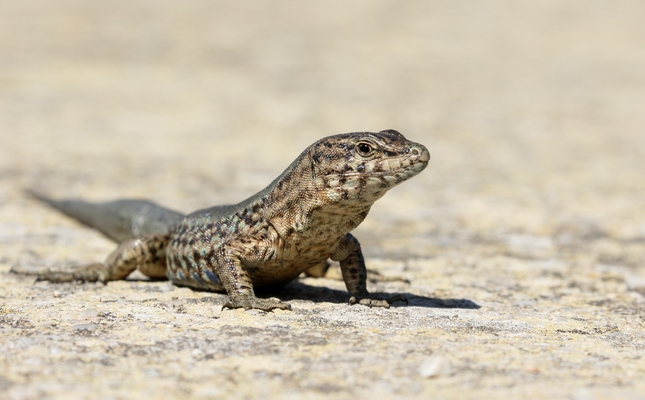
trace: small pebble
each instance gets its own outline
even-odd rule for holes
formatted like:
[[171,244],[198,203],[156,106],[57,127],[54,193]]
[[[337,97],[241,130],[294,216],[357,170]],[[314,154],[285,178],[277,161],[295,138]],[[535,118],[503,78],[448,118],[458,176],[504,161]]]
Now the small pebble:
[[94,323],[89,323],[87,324],[77,324],[72,326],[73,331],[95,331],[98,327],[98,325]]
[[419,372],[422,378],[433,378],[438,376],[442,374],[446,374],[447,367],[447,363],[442,357],[436,356],[431,356],[422,363],[419,368]]

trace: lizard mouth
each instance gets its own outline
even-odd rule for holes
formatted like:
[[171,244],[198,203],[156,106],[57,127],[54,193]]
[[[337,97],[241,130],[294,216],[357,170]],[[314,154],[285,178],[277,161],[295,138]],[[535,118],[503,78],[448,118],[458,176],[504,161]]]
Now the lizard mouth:
[[389,176],[404,175],[408,177],[411,177],[417,174],[427,167],[427,163],[417,163],[412,165],[405,167],[394,169],[377,171],[363,172],[352,172],[344,173],[336,175],[338,177],[376,177]]
[[328,175],[327,182],[329,187],[343,187],[347,189],[357,188],[361,186],[367,186],[383,188],[390,188],[397,185],[410,178],[415,176],[426,168],[430,159],[430,155],[426,148],[421,145],[417,145],[402,157],[394,157],[378,160],[373,160],[346,172],[336,174]]

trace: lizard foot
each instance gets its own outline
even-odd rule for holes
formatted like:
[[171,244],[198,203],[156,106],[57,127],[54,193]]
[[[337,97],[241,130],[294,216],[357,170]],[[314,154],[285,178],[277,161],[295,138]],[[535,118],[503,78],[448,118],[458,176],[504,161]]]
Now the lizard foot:
[[76,281],[93,282],[100,281],[105,283],[104,272],[105,268],[104,264],[97,263],[61,270],[33,270],[18,268],[12,268],[10,272],[25,275],[35,276],[37,281],[46,281],[59,283],[64,282],[72,282]]
[[261,299],[251,295],[239,295],[234,297],[230,296],[230,301],[223,305],[222,309],[231,308],[229,309],[244,308],[245,310],[258,309],[266,311],[271,311],[275,309],[291,310],[291,305],[287,303],[283,302],[276,298]]
[[407,305],[408,301],[405,295],[398,294],[386,299],[380,299],[372,298],[369,294],[366,296],[351,296],[349,300],[349,305],[358,304],[364,305],[370,307],[380,307],[389,308],[391,303],[398,301],[404,301]]

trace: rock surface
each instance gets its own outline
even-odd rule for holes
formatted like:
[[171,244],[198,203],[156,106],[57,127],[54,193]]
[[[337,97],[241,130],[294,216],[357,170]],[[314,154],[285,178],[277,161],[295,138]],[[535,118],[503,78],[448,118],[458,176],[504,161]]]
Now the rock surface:
[[[65,398],[394,398],[494,398],[645,399],[645,26],[643,1],[461,1],[407,2],[387,1],[265,2],[45,1],[2,1],[0,25],[0,397],[8,399]],[[102,259],[115,247],[110,241],[23,195],[23,188],[35,188],[56,196],[98,200],[142,196],[183,211],[240,200],[269,184],[308,144],[331,133],[394,128],[428,147],[433,157],[427,171],[383,197],[357,232],[370,268],[383,274],[370,290],[407,294],[411,302],[380,310],[348,305],[342,281],[304,278],[273,294],[292,303],[293,311],[272,313],[219,310],[226,297],[133,278],[105,285],[51,284],[7,273],[11,267],[61,266]]]

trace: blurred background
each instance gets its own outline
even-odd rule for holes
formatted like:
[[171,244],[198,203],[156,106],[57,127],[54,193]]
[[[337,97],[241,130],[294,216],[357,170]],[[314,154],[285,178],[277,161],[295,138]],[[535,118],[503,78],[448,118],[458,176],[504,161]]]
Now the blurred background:
[[643,176],[645,153],[645,23],[645,3],[638,1],[324,1],[198,1],[163,3],[152,1],[26,1],[0,1],[0,199],[10,215],[9,201],[22,197],[22,187],[35,187],[55,195],[92,198],[148,197],[182,211],[240,200],[269,184],[308,144],[324,136],[344,132],[393,128],[428,147],[433,157],[426,172],[387,195],[374,209],[377,223],[366,222],[365,235],[377,237],[396,228],[405,240],[417,240],[419,256],[449,239],[515,234],[552,238],[563,232],[574,236],[605,235],[624,239],[645,238],[645,180]]
[[[333,393],[340,398],[414,396],[421,398],[643,398],[645,300],[645,2],[641,0],[437,0],[419,1],[363,0],[292,1],[0,0],[0,392],[12,398],[41,398],[63,392],[86,397],[214,397],[229,392],[256,399],[274,392],[277,398]],[[394,129],[427,146],[432,156],[428,169],[380,199],[357,232],[369,268],[409,281],[370,281],[370,291],[410,294],[410,306],[379,310],[346,306],[342,281],[303,279],[286,290],[305,291],[294,300],[294,312],[263,315],[218,310],[224,296],[175,288],[164,282],[116,282],[107,286],[39,284],[7,272],[14,266],[65,266],[102,259],[115,244],[27,197],[22,190],[29,187],[57,197],[80,197],[92,200],[143,197],[184,212],[218,204],[237,202],[267,186],[311,142],[339,132]],[[336,293],[338,304],[325,300],[328,293]]]

